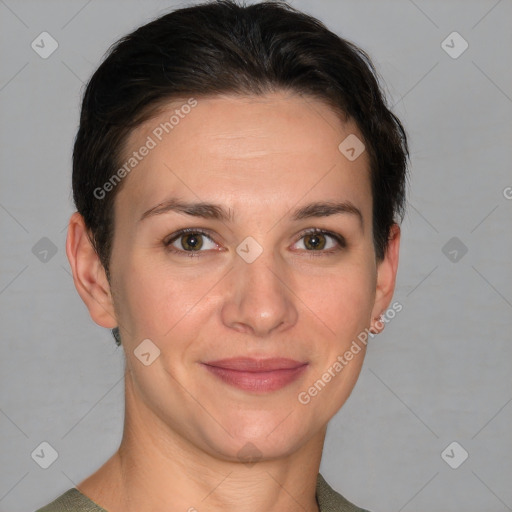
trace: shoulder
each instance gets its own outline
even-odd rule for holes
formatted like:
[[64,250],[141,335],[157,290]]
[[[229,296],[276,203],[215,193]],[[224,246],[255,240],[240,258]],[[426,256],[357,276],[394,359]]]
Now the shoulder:
[[50,503],[34,512],[108,512],[100,507],[89,499],[76,488],[71,488]]
[[357,506],[349,501],[344,497],[333,489],[329,485],[319,472],[317,480],[316,494],[320,512],[371,512]]
[[[108,512],[97,505],[75,488],[71,488],[53,501],[34,512]],[[360,508],[349,501],[344,497],[333,489],[329,485],[319,472],[317,478],[316,495],[320,512],[369,512],[368,510]]]

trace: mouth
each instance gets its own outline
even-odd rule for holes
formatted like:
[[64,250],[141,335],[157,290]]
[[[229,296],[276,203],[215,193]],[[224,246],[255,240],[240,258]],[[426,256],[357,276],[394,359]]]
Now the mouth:
[[290,384],[301,376],[308,366],[309,363],[283,358],[261,359],[241,358],[233,358],[201,363],[208,371],[225,383],[243,390],[248,391],[264,393],[278,390]]

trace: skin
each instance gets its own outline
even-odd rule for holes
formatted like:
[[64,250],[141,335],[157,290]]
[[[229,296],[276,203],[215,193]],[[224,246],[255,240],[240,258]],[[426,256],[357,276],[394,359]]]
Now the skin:
[[[399,226],[393,226],[385,259],[378,263],[373,247],[372,203],[367,152],[351,162],[337,148],[350,133],[362,137],[354,122],[344,122],[321,101],[279,91],[260,97],[220,96],[198,99],[198,104],[125,178],[115,202],[115,227],[109,281],[91,244],[81,216],[75,212],[70,219],[66,249],[76,287],[96,324],[108,328],[119,326],[126,357],[125,388],[126,407],[124,433],[119,449],[99,470],[77,486],[85,495],[110,512],[210,510],[214,511],[318,511],[315,490],[327,424],[349,397],[361,370],[366,350],[361,350],[306,406],[297,400],[298,394],[312,386],[365,328],[370,328],[390,304],[395,286],[400,236]],[[232,388],[204,369],[199,362],[239,356],[286,357],[310,363],[299,379],[277,391],[259,394]],[[139,220],[143,213],[172,195],[188,201],[206,201],[223,205],[235,215],[231,223],[170,212]],[[362,212],[362,220],[350,213],[291,221],[290,211],[315,201],[349,201]],[[199,257],[188,257],[179,237],[172,246],[182,254],[171,253],[163,242],[179,229],[188,227],[207,229]],[[154,128],[185,102],[177,102],[153,119],[135,129],[129,137],[127,155],[144,144]],[[345,249],[325,234],[325,249],[311,249],[311,237],[301,233],[313,227],[341,234],[347,242]],[[235,250],[248,235],[254,238],[264,250],[253,263],[246,263]],[[160,349],[160,355],[147,367],[133,354],[136,347],[147,337]],[[254,464],[245,464],[236,454],[249,442],[262,458]]]

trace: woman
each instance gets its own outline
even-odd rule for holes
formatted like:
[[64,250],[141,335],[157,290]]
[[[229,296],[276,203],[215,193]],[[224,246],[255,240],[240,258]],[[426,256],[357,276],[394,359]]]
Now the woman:
[[266,2],[245,7],[230,1],[217,1],[177,10],[139,28],[115,44],[86,87],[73,156],[73,192],[77,211],[70,218],[66,248],[77,290],[96,323],[111,330],[126,354],[124,434],[118,450],[95,473],[38,512],[67,510],[120,512],[171,511],[363,511],[332,489],[318,472],[328,422],[347,400],[361,371],[368,339],[383,329],[394,291],[404,204],[408,150],[406,135],[398,119],[387,109],[370,61],[364,52],[326,29],[320,22],[282,3]]

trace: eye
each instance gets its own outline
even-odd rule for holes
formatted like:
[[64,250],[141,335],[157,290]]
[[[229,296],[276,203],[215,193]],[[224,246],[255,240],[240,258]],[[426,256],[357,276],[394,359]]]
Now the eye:
[[[179,231],[170,236],[172,237],[163,243],[172,252],[182,254],[189,253],[185,255],[192,257],[198,256],[194,253],[205,252],[200,249],[210,250],[217,248],[217,244],[213,241],[207,233],[199,229],[191,228],[186,228]],[[208,244],[212,244],[209,247]]]
[[346,247],[346,241],[341,235],[320,229],[314,228],[302,233],[299,241],[302,241],[303,249],[309,252],[319,252],[319,255],[336,252]]
[[[170,252],[191,257],[198,257],[201,252],[218,249],[218,245],[214,242],[207,232],[196,228],[187,228],[179,230],[163,243]],[[299,249],[311,253],[319,253],[309,255],[313,256],[320,256],[337,252],[346,247],[346,242],[343,236],[329,231],[313,228],[302,233],[297,244],[302,240],[302,245]]]

